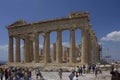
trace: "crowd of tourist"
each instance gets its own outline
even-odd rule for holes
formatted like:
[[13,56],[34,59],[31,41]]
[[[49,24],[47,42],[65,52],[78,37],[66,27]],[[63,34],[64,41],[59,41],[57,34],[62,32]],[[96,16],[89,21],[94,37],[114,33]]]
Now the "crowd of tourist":
[[[41,72],[40,68],[36,68],[20,67],[11,67],[7,68],[0,68],[0,80],[4,80],[3,78],[4,76],[5,80],[45,80]],[[96,78],[98,73],[101,74],[102,72],[100,68],[98,67],[100,66],[92,65],[85,66],[87,65],[83,65],[81,66],[77,66],[73,69],[72,70],[70,74],[68,76],[69,80],[79,80],[79,77],[85,75],[83,74],[87,74],[91,73],[95,75]],[[112,76],[111,75],[111,80],[120,80],[120,74],[117,68],[112,67],[110,73]],[[64,80],[62,76],[63,76],[63,71],[64,71],[61,67],[58,71],[58,75],[60,79],[60,80]],[[34,71],[36,76],[36,79],[32,79],[32,74],[33,72],[31,71]]]
[[[92,73],[96,75],[95,76],[96,78],[98,73],[102,73],[102,72],[98,66],[94,65],[89,65],[87,66],[83,65],[81,66],[76,66],[71,72],[68,77],[69,77],[70,80],[79,80],[78,77],[83,75],[84,74]],[[63,79],[62,79],[62,75],[63,71],[61,67],[58,71],[60,79],[61,80],[65,80]]]
[[33,80],[31,78],[32,74],[31,76],[31,70],[30,69],[26,67],[22,68],[12,67],[8,67],[10,68],[0,68],[0,79],[3,80],[3,77],[5,77],[5,80]]
[[82,74],[86,74],[87,72],[87,74],[93,72],[91,73],[95,74],[96,78],[99,71],[99,73],[101,73],[103,72],[99,69],[100,68],[95,65],[90,65],[86,66],[84,65],[82,66],[78,66],[74,69],[72,71],[69,76],[68,76],[70,80],[79,80],[78,77],[84,75]]

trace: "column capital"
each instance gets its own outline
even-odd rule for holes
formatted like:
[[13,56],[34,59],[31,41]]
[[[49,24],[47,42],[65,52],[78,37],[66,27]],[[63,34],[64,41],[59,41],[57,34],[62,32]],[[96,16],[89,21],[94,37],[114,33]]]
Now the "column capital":
[[16,39],[20,39],[20,37],[16,36],[15,37]]
[[71,31],[75,31],[75,28],[70,28],[72,29],[68,29]]
[[64,30],[60,29],[55,30],[58,32],[62,32]]
[[10,34],[9,38],[13,38],[15,36],[11,36]]
[[46,36],[46,34],[50,34],[50,31],[45,32],[45,35],[43,36]]

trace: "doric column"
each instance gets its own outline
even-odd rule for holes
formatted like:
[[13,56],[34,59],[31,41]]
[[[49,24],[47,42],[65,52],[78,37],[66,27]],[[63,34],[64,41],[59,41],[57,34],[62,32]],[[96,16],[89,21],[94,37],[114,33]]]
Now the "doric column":
[[14,60],[13,53],[14,55],[13,50],[13,37],[11,36],[9,36],[9,52],[8,59],[9,57],[9,62],[13,62]]
[[33,42],[34,41],[30,40],[30,61],[33,61],[34,59],[33,48]]
[[26,36],[26,38],[24,40],[24,62],[26,63],[30,62],[30,41],[28,36]]
[[94,42],[93,35],[91,35],[91,62],[94,63],[95,63],[95,47]]
[[91,46],[92,44],[92,50],[91,48],[92,52],[92,63],[96,63],[97,56],[96,55],[96,48],[97,50],[96,46],[97,47],[96,43],[95,36],[96,35],[92,34],[92,41]]
[[60,31],[57,31],[57,45],[56,48],[57,46],[56,53],[56,62],[58,63],[62,63],[62,31],[58,30]]
[[84,28],[84,30],[82,30],[82,49],[81,53],[82,51],[81,59],[81,63],[84,64],[88,64],[88,56],[87,51],[88,53],[87,48],[87,32]]
[[27,57],[27,52],[28,54],[27,49],[27,39],[24,39],[24,61],[25,63],[28,62]]
[[52,54],[52,60],[55,61],[56,59],[56,43],[53,43],[53,47]]
[[67,48],[66,50],[67,62],[69,61],[69,60],[70,48]]
[[96,61],[97,63],[100,62],[100,46],[97,42],[96,54]]
[[[45,60],[45,35],[42,37],[44,37],[43,46],[43,57],[42,55],[43,60]],[[44,62],[45,62],[46,61],[44,61]]]
[[16,62],[20,62],[21,61],[20,58],[20,38],[18,37],[16,37]]
[[40,34],[36,33],[34,35],[33,48],[34,58],[34,62],[37,63],[39,62],[39,35]]
[[51,62],[50,55],[50,33],[48,32],[46,33],[45,34],[45,38],[44,36],[45,44],[43,45],[45,45],[44,49],[45,47],[44,51],[45,49],[44,53],[45,51],[44,56],[44,62],[47,63]]
[[67,62],[65,61],[67,61],[67,52],[66,54],[67,50],[66,52],[66,47],[63,46],[63,53],[62,51],[63,55],[63,61]]
[[74,30],[70,30],[70,50],[69,63],[75,63],[76,61],[75,46],[75,31]]
[[96,62],[94,63],[98,63],[99,61],[99,44],[97,42],[97,37],[95,35],[95,60]]
[[88,55],[88,60],[89,62],[87,63],[92,63],[91,60],[92,56],[91,58],[91,41],[90,34],[91,33],[87,32],[87,46],[88,52],[87,52],[89,56]]

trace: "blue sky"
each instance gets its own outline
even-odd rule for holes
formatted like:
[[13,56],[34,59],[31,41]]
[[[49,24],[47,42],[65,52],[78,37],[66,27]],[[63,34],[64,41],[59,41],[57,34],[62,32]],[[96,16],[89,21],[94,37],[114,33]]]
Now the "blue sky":
[[[0,56],[0,60],[7,60],[8,48],[7,50],[8,42],[8,33],[6,27],[7,25],[11,24],[17,20],[21,20],[21,19],[25,20],[30,23],[33,22],[41,21],[42,20],[46,20],[50,19],[63,17],[68,16],[69,13],[71,12],[86,11],[90,13],[90,24],[94,25],[93,26],[94,31],[95,31],[99,41],[103,46],[103,54],[107,54],[112,55],[112,58],[116,59],[120,59],[120,0],[1,0],[0,3]],[[63,39],[63,41],[68,41],[69,37],[65,38],[69,35],[69,32],[68,31],[64,31],[63,34],[64,34]],[[80,31],[77,30],[76,32],[76,36],[79,36]],[[51,38],[51,43],[55,41],[55,37],[53,38]],[[77,42],[81,40],[79,39],[81,38],[77,37]],[[56,35],[54,32],[50,35],[55,35],[56,37]]]

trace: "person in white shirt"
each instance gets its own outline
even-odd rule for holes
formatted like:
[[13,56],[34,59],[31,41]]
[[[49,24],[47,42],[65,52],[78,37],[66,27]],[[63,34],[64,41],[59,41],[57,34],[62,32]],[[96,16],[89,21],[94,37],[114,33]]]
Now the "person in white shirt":
[[78,77],[77,73],[73,78],[73,80],[79,80]]

